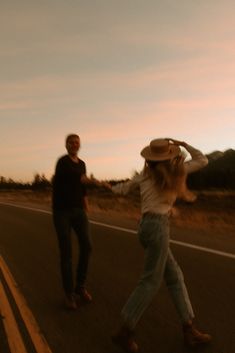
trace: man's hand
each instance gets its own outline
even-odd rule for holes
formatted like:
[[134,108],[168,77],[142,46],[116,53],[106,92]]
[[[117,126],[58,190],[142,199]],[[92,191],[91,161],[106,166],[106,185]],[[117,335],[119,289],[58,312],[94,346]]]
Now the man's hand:
[[87,175],[83,174],[81,177],[81,183],[86,184],[92,184],[100,187],[104,187],[110,190],[111,190],[111,186],[108,182],[104,181],[100,181],[94,178],[88,178]]

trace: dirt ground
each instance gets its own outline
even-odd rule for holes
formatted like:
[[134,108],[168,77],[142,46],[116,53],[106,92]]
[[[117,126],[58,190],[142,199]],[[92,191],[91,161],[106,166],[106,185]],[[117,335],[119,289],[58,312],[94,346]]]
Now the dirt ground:
[[[218,229],[224,232],[228,232],[235,235],[235,192],[223,191],[197,192],[197,199],[194,203],[190,204],[183,202],[177,202],[172,220],[173,225],[180,227],[191,228],[206,228],[211,231]],[[106,219],[117,219],[136,221],[140,218],[140,206],[138,198],[117,196],[107,191],[90,190],[88,197],[89,199],[90,213],[95,216],[102,216]],[[0,202],[17,203],[24,205],[51,208],[51,191],[35,192],[30,190],[14,191],[4,191],[0,190]]]

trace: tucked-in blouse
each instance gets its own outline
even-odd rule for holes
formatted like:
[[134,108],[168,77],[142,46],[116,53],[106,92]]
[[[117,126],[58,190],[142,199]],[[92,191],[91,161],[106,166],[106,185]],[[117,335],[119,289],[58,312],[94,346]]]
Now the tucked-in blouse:
[[[119,183],[112,187],[112,191],[117,194],[128,194],[138,184],[140,188],[141,204],[141,214],[148,212],[159,214],[167,214],[170,212],[173,205],[176,199],[176,194],[171,192],[162,190],[156,187],[156,183],[154,179],[149,175],[142,170],[140,174],[136,175],[130,180],[126,182]],[[208,160],[206,156],[202,154],[202,152],[187,144],[186,143],[185,148],[191,156],[191,160],[184,162],[186,174],[190,174],[191,173],[199,170],[208,164]]]

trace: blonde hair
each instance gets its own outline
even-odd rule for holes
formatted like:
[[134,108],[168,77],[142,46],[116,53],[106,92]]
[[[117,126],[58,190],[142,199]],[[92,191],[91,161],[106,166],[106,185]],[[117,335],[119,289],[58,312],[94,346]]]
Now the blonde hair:
[[148,175],[154,179],[156,187],[161,190],[170,194],[173,194],[177,198],[183,199],[189,202],[193,202],[196,197],[192,192],[188,190],[186,183],[187,176],[184,165],[184,156],[180,155],[171,160],[159,161],[145,161],[145,171]]

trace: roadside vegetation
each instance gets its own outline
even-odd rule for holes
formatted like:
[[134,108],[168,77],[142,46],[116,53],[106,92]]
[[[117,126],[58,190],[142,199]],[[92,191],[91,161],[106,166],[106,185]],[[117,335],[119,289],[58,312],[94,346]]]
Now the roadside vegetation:
[[[187,182],[189,189],[194,191],[197,197],[196,201],[192,204],[181,200],[177,201],[173,221],[176,226],[185,227],[198,227],[202,228],[209,227],[216,228],[220,231],[228,231],[235,236],[235,151],[231,149],[223,153],[221,152],[215,152],[208,156],[209,162],[208,166],[200,171],[189,176]],[[91,213],[99,213],[108,217],[123,217],[138,221],[140,216],[140,197],[138,188],[126,197],[113,194],[109,189],[95,185],[88,185],[88,194]],[[50,207],[51,203],[52,179],[48,180],[44,174],[37,173],[31,182],[24,183],[0,176],[0,201],[9,202],[20,202],[24,204],[35,204]],[[113,185],[126,180],[105,180]]]

